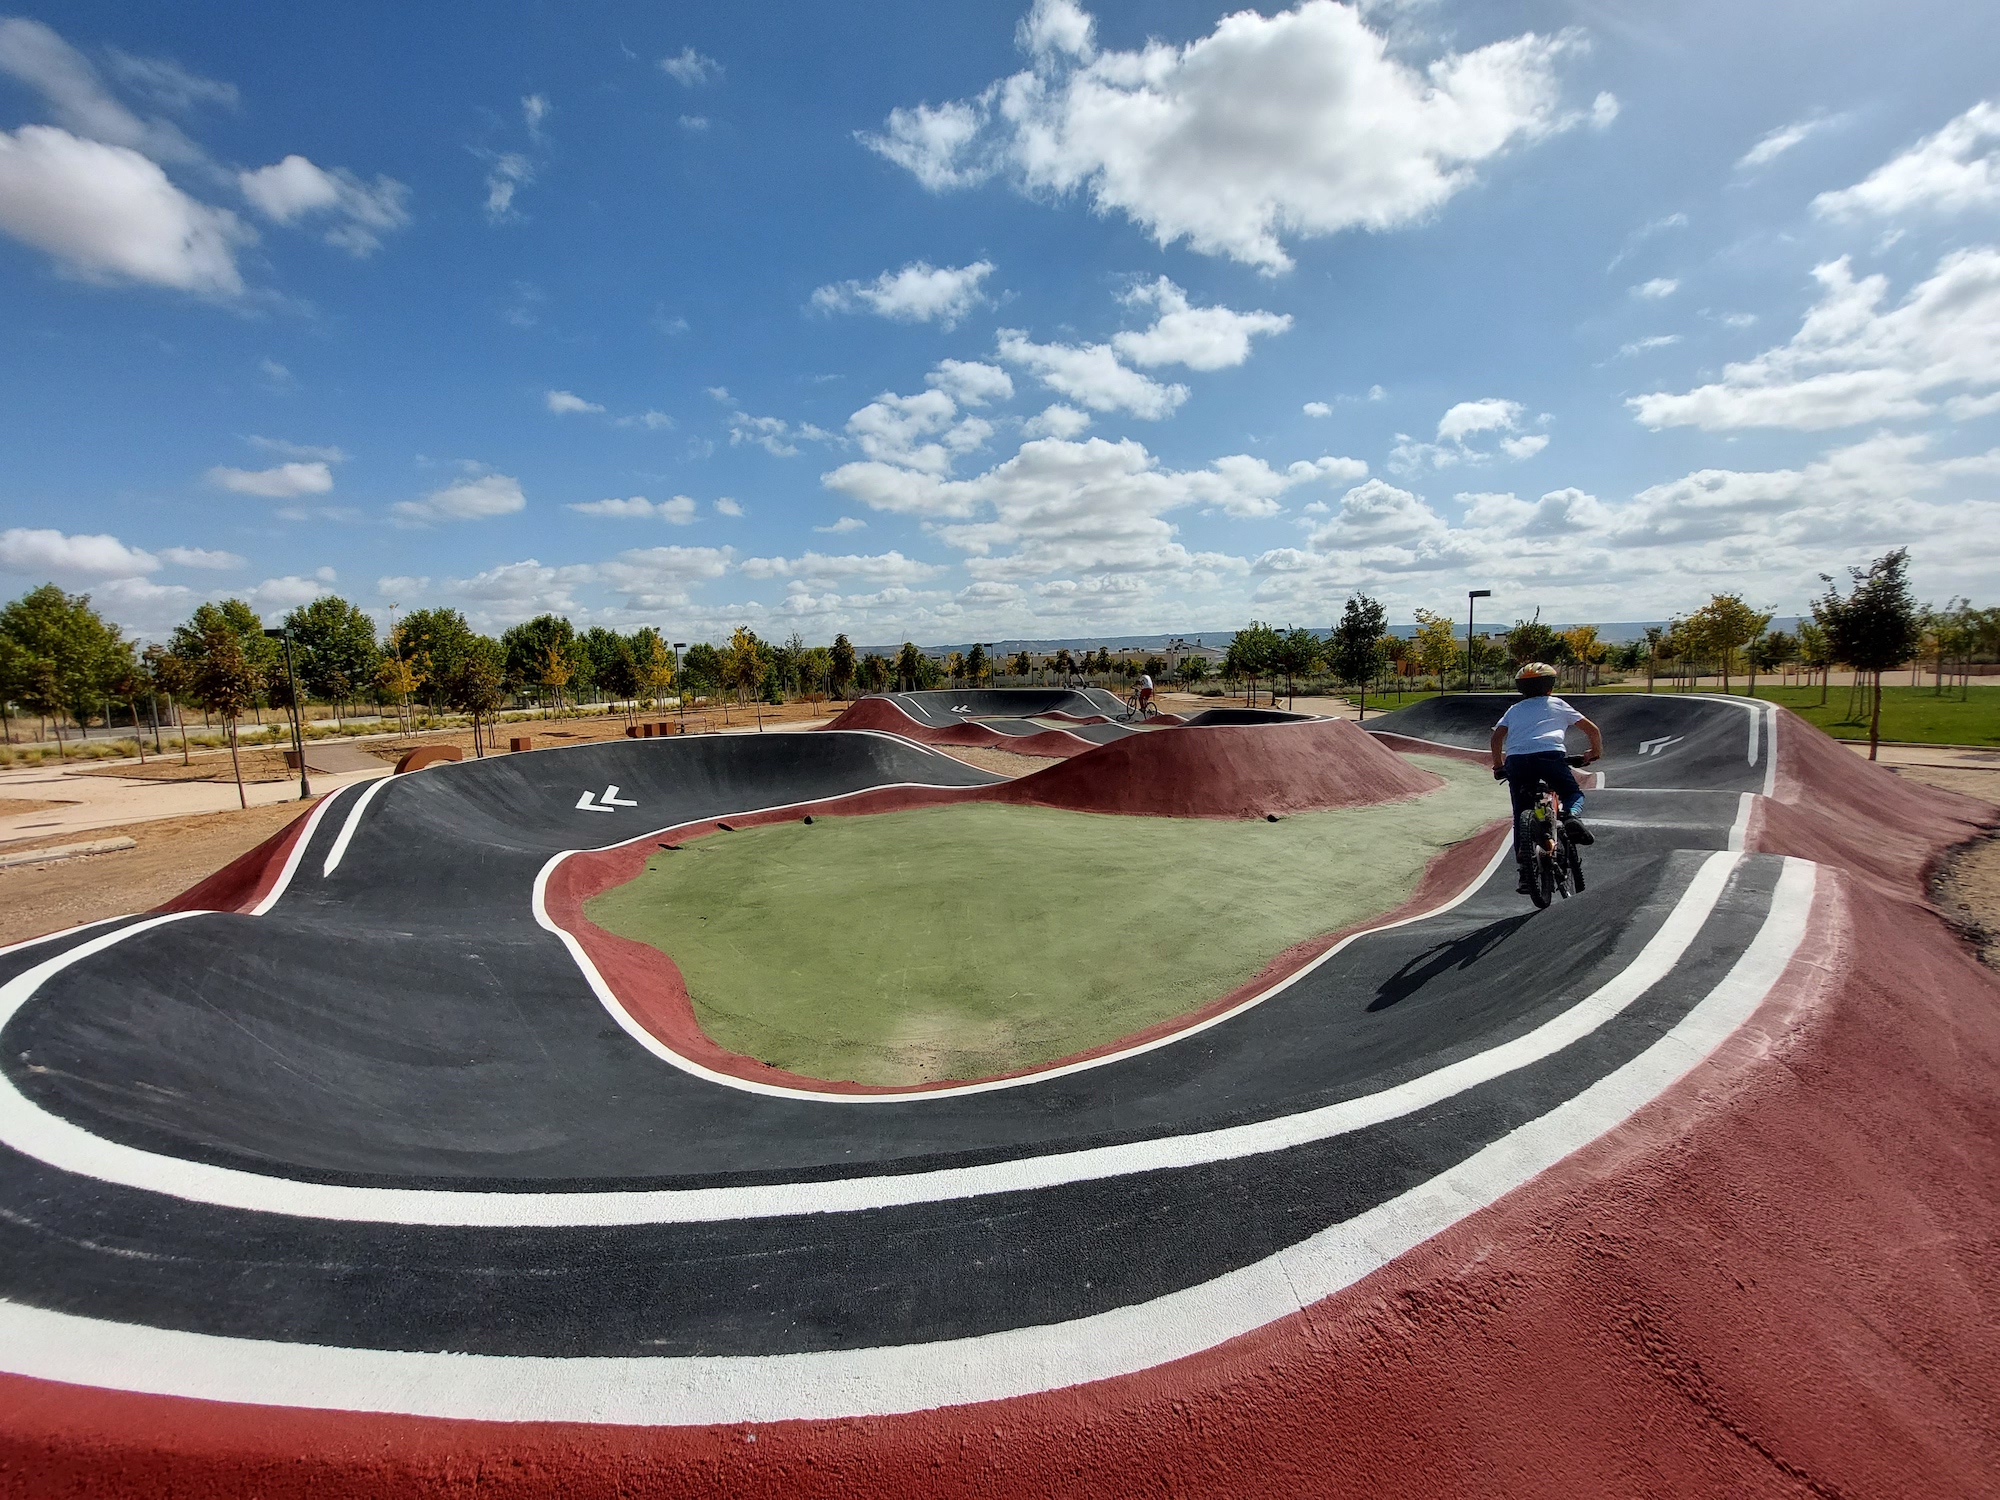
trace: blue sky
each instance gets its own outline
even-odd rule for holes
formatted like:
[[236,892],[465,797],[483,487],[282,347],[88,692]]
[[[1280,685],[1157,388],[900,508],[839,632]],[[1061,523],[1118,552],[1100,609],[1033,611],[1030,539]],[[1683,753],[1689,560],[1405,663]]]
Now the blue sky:
[[162,7],[70,1],[0,21],[0,594],[56,578],[140,633],[167,629],[202,598],[237,593],[274,612],[330,588],[371,609],[449,604],[490,630],[539,612],[712,639],[745,622],[767,635],[937,642],[1331,621],[1351,591],[1450,612],[1488,586],[1495,617],[1656,618],[1726,588],[1790,614],[1845,565],[1908,544],[1920,594],[1993,602],[2000,538],[2000,15],[1988,4],[1308,4],[1226,13],[1213,4],[514,5]]

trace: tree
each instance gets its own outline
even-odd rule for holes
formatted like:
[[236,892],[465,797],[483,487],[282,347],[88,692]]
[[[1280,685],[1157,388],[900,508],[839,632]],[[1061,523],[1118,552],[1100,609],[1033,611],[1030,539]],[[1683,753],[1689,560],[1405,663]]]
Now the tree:
[[902,644],[895,662],[895,676],[902,691],[914,690],[918,686],[922,673],[922,663],[925,659],[912,642],[907,641]]
[[1821,706],[1826,702],[1827,686],[1832,659],[1830,654],[1827,633],[1815,607],[1814,619],[1799,621],[1797,636],[1797,657],[1802,667],[1820,675],[1822,691]]
[[1417,628],[1412,644],[1414,657],[1423,671],[1436,677],[1441,690],[1444,686],[1447,675],[1461,659],[1461,649],[1456,636],[1455,621],[1450,617],[1419,608],[1413,612]]
[[1053,657],[1053,664],[1065,686],[1077,671],[1076,664],[1071,652],[1066,648],[1059,648]]
[[831,690],[837,696],[845,700],[856,677],[857,669],[857,659],[853,645],[844,632],[836,635],[830,653],[829,673]]
[[946,674],[956,685],[967,675],[967,660],[960,652],[954,651],[948,654],[945,669]]
[[449,705],[471,717],[476,755],[483,757],[486,749],[481,727],[505,700],[506,650],[502,643],[489,637],[474,635],[464,642],[455,656],[451,672],[443,686]]
[[1183,657],[1175,670],[1175,676],[1183,686],[1191,688],[1201,682],[1208,674],[1208,665],[1204,658],[1191,654]]
[[1698,649],[1714,653],[1719,659],[1724,694],[1729,692],[1730,670],[1735,652],[1753,641],[1767,628],[1772,616],[1769,612],[1758,612],[1746,604],[1739,593],[1715,594],[1688,622],[1689,632]]
[[1661,626],[1647,626],[1644,631],[1643,639],[1647,672],[1647,692],[1654,692],[1655,678],[1665,632]]
[[984,643],[974,643],[964,659],[964,670],[975,687],[990,675],[990,666]]
[[880,654],[870,653],[864,657],[857,667],[857,674],[860,685],[865,693],[880,693],[885,689],[891,679],[895,669],[888,659]]
[[409,612],[399,627],[395,639],[396,653],[411,666],[426,691],[426,700],[433,712],[449,697],[443,685],[458,671],[459,659],[476,638],[461,613],[450,609],[426,609]]
[[378,690],[392,699],[397,705],[399,722],[407,733],[408,727],[406,720],[409,698],[418,688],[420,679],[409,663],[399,656],[386,654],[377,665],[376,684]]
[[[343,708],[361,688],[374,682],[381,657],[373,621],[359,608],[337,595],[323,595],[289,612],[283,623],[292,636],[295,666],[303,689],[300,698],[314,697],[333,705],[338,722]],[[275,662],[282,672],[282,651]],[[289,694],[279,700],[289,706]]]
[[1561,637],[1552,627],[1541,624],[1538,610],[1531,620],[1517,620],[1505,637],[1508,658],[1516,667],[1534,661],[1554,662],[1565,654]]
[[696,642],[690,646],[682,661],[681,676],[684,696],[690,691],[698,695],[705,689],[716,692],[723,684],[723,665],[721,653],[709,642]]
[[[574,676],[573,656],[575,641],[575,630],[566,618],[552,614],[544,614],[509,628],[502,636],[504,681],[519,691],[548,686],[559,706],[562,702],[562,690]],[[548,674],[552,664],[558,671],[561,681],[552,681]]]
[[31,655],[10,635],[0,630],[0,744],[11,744],[12,738],[9,705],[19,701],[27,689]]
[[1582,691],[1588,692],[1593,668],[1604,659],[1608,651],[1607,645],[1599,640],[1596,625],[1579,625],[1561,633],[1562,642],[1569,660],[1582,668],[1580,685]]
[[167,698],[170,721],[178,731],[185,765],[189,763],[189,750],[185,726],[181,723],[178,702],[189,691],[190,675],[187,663],[161,643],[155,642],[144,648],[143,659],[153,689]]
[[1798,650],[1796,640],[1788,633],[1780,631],[1761,635],[1751,646],[1747,658],[1751,673],[1749,693],[1755,697],[1755,674],[1760,669],[1774,674],[1782,670],[1786,664],[1794,659]]
[[1247,627],[1235,633],[1226,652],[1226,670],[1236,677],[1247,679],[1249,686],[1248,704],[1255,705],[1257,679],[1272,670],[1278,651],[1279,637],[1275,629],[1262,622],[1252,621]]
[[733,631],[729,644],[723,651],[724,685],[736,691],[740,703],[751,695],[761,693],[768,663],[768,647],[746,626],[739,626]]
[[674,661],[667,645],[656,631],[646,630],[635,635],[635,642],[641,645],[645,653],[633,666],[634,693],[650,706],[655,706],[675,683]]
[[1866,569],[1849,568],[1852,590],[1843,598],[1832,575],[1821,575],[1828,591],[1814,606],[1814,615],[1824,623],[1832,656],[1871,678],[1870,761],[1878,758],[1881,693],[1881,674],[1907,661],[1918,646],[1921,633],[1920,613],[1907,581],[1908,549],[1897,549],[1872,562]]
[[602,626],[594,626],[576,638],[574,654],[579,695],[586,686],[602,697],[622,702],[635,696],[634,672],[638,655],[635,641]]
[[[197,700],[224,722],[241,807],[247,808],[239,754],[237,725],[243,710],[255,700],[260,674],[245,651],[243,637],[225,611],[204,604],[196,613],[199,627],[192,622],[176,631],[177,652],[191,658],[191,688]],[[184,634],[193,628],[184,650],[180,644]],[[204,619],[202,610],[212,611]]]
[[1026,649],[1017,651],[1010,660],[1008,670],[1011,674],[1019,677],[1026,678],[1033,674],[1034,668],[1032,657]]
[[[137,698],[150,694],[150,683],[147,672],[129,643],[122,643],[124,648],[117,666],[106,684],[110,696],[125,701],[131,717],[140,763],[145,764],[144,736],[137,710]],[[109,716],[107,712],[107,729],[109,725]]]
[[1310,673],[1320,662],[1322,655],[1322,641],[1309,630],[1296,627],[1279,637],[1270,659],[1271,670],[1284,672],[1286,678],[1288,703],[1295,700],[1296,678]]
[[67,712],[87,734],[87,719],[93,707],[106,701],[108,684],[120,674],[131,650],[117,627],[104,620],[85,595],[68,595],[53,584],[46,584],[9,603],[0,613],[0,633],[14,642],[16,663],[12,670],[18,685],[16,696],[23,705],[54,720],[60,757],[63,752],[60,717]]
[[1365,719],[1365,699],[1367,684],[1378,673],[1381,656],[1379,642],[1387,627],[1386,611],[1380,603],[1364,594],[1356,593],[1347,599],[1341,619],[1326,644],[1328,663],[1343,683],[1349,685],[1359,684],[1362,692],[1362,713]]

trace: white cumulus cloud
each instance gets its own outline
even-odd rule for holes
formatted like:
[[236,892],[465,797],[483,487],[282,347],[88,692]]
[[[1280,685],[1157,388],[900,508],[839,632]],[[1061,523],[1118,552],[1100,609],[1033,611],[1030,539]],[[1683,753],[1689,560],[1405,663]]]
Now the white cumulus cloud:
[[235,493],[275,499],[288,499],[327,493],[333,488],[334,480],[328,463],[321,461],[289,462],[267,469],[251,470],[217,465],[207,471],[206,477],[210,483]]
[[273,165],[238,174],[238,183],[247,200],[268,220],[285,225],[323,215],[335,220],[324,234],[327,242],[363,258],[380,248],[382,235],[407,225],[409,188],[393,179],[379,175],[372,186],[347,169],[324,170],[304,156],[292,153]]
[[2000,206],[2000,107],[1983,100],[1852,187],[1820,194],[1812,205],[1818,214],[1833,219],[1884,218],[1919,210],[1945,214]]
[[1663,300],[1673,295],[1678,289],[1680,284],[1677,278],[1657,277],[1632,287],[1631,294],[1642,299],[1653,300]]
[[1193,307],[1180,287],[1164,276],[1132,289],[1124,299],[1129,305],[1152,306],[1159,316],[1146,330],[1121,332],[1112,338],[1112,347],[1134,365],[1148,368],[1177,363],[1201,372],[1239,366],[1250,357],[1252,336],[1281,333],[1292,327],[1292,317],[1260,311],[1241,313],[1222,306]]
[[589,502],[571,503],[566,508],[584,515],[622,519],[660,519],[676,525],[690,524],[696,517],[697,503],[688,496],[675,496],[663,502],[653,502],[642,496],[608,498]]
[[547,410],[555,414],[601,414],[605,409],[603,405],[589,401],[569,391],[552,389],[545,393],[544,400]]
[[0,571],[20,575],[50,574],[63,579],[79,580],[126,577],[152,572],[161,567],[159,558],[141,549],[130,547],[108,534],[69,535],[53,528],[14,528],[0,531]]
[[160,549],[158,556],[165,562],[176,566],[207,570],[234,570],[247,565],[247,559],[228,551],[171,546]]
[[518,480],[507,475],[487,474],[462,479],[432,492],[418,500],[399,502],[391,508],[395,516],[413,523],[484,519],[516,513],[526,508],[526,500]]
[[1010,400],[1014,394],[1013,380],[1004,369],[988,363],[944,359],[926,377],[926,383],[942,391],[962,406],[982,406],[993,402]]
[[255,241],[256,233],[229,211],[203,204],[176,187],[156,163],[132,148],[78,137],[56,127],[29,125],[11,133],[0,131],[0,231],[53,256],[70,272],[90,280],[143,282],[212,297],[235,296],[244,288],[234,255],[239,247]]
[[1185,385],[1161,383],[1123,364],[1109,344],[1075,345],[1034,343],[1023,330],[1001,329],[996,333],[1000,358],[1029,369],[1044,385],[1096,412],[1125,411],[1143,419],[1158,420],[1170,415],[1185,401],[1189,393]]
[[985,300],[980,288],[995,266],[984,260],[962,267],[935,267],[920,259],[896,271],[884,271],[871,282],[850,280],[818,287],[812,295],[813,306],[828,312],[869,311],[894,321],[935,322],[948,329]]
[[1331,0],[1308,0],[1270,17],[1245,9],[1222,17],[1210,35],[1182,46],[1155,39],[1137,50],[1099,52],[1088,14],[1069,0],[1039,0],[1019,31],[1032,65],[966,100],[896,109],[863,143],[937,191],[1005,174],[1028,194],[1086,193],[1099,210],[1122,212],[1164,244],[1185,239],[1196,249],[1278,272],[1291,264],[1282,238],[1322,236],[1350,228],[1389,229],[1423,219],[1472,182],[1476,168],[1507,150],[1592,118],[1607,124],[1616,104],[1606,96],[1588,110],[1564,111],[1557,70],[1572,38],[1528,33],[1416,66],[1397,57],[1359,11]]
[[711,81],[723,74],[722,66],[713,58],[699,53],[691,46],[686,46],[679,54],[659,59],[660,68],[684,87],[696,87]]
[[1627,404],[1647,427],[1694,426],[1709,430],[1773,427],[1813,430],[1924,415],[1933,410],[1930,394],[1956,385],[1983,390],[2000,385],[2000,247],[1982,247],[1951,252],[1897,306],[1883,309],[1889,282],[1881,273],[1857,279],[1846,256],[1814,269],[1823,294],[1791,341],[1747,361],[1726,365],[1721,380],[1681,393],[1657,392],[1630,398]]

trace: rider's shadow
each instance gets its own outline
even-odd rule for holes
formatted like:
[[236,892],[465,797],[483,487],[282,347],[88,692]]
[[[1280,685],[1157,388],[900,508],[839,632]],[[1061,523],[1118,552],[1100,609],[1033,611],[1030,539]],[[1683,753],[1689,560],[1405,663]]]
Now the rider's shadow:
[[1369,1012],[1385,1010],[1413,994],[1434,978],[1453,968],[1467,968],[1502,943],[1531,918],[1532,913],[1525,912],[1494,922],[1458,938],[1440,944],[1413,957],[1380,985],[1376,998],[1366,1007]]

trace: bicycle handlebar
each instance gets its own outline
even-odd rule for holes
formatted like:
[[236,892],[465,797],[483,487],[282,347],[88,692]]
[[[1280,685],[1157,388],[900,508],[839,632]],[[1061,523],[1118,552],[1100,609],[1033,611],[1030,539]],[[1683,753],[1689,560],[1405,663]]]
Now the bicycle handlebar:
[[1590,764],[1593,758],[1586,756],[1569,755],[1565,757],[1567,764],[1573,768],[1581,768]]

